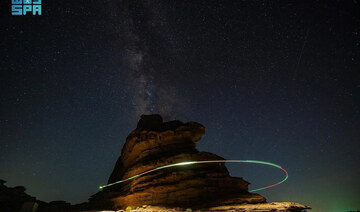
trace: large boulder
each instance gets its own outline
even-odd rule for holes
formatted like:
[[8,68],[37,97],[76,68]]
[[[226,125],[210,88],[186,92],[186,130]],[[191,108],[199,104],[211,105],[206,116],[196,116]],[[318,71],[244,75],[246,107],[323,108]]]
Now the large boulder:
[[[149,173],[128,181],[105,188],[100,192],[90,198],[90,202],[103,204],[102,207],[107,204],[111,208],[116,209],[146,205],[153,205],[187,207],[197,207],[228,204],[259,203],[265,202],[265,198],[257,194],[247,192],[249,183],[241,178],[231,177],[227,169],[223,163],[212,163],[210,164],[194,164],[186,166],[180,166],[163,169]],[[140,120],[136,129],[129,134],[123,147],[121,154],[107,183],[113,183],[161,166],[188,161],[219,160],[225,159],[210,152],[199,152],[196,148],[195,142],[199,141],[205,132],[205,127],[198,123],[194,122],[183,123],[179,121],[163,122],[161,116],[157,115],[151,115],[147,116],[143,115]]]

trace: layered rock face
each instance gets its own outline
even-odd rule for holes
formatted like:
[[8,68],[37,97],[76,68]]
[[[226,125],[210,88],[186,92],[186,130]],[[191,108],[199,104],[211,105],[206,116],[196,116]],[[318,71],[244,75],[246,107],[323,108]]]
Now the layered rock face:
[[[119,209],[128,207],[129,206],[134,207],[146,205],[206,207],[230,204],[255,203],[260,203],[265,202],[265,198],[257,194],[249,193],[248,188],[249,183],[241,178],[231,177],[227,169],[223,163],[214,163],[210,164],[194,164],[186,166],[179,166],[158,170],[125,182],[108,187],[91,198],[89,202],[105,202],[113,208]],[[219,160],[224,160],[224,158],[208,152],[199,152],[196,148],[196,143],[205,132],[205,128],[201,124],[194,122],[183,123],[179,121],[163,122],[161,116],[157,115],[151,115],[147,116],[143,115],[137,126],[137,128],[129,134],[123,147],[122,152],[109,179],[108,183],[112,183],[120,180],[125,179],[158,167],[175,163],[190,161]]]

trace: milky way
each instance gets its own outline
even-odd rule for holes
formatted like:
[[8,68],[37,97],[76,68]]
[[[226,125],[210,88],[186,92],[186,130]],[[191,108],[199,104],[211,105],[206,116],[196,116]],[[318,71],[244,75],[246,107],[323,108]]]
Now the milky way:
[[120,59],[123,63],[122,71],[126,72],[126,82],[130,84],[130,90],[131,102],[135,113],[135,117],[139,117],[142,114],[147,114],[158,113],[167,118],[174,118],[183,107],[180,103],[182,100],[176,88],[171,85],[171,71],[171,56],[169,50],[171,43],[164,40],[171,33],[166,31],[168,26],[166,16],[168,11],[161,6],[160,2],[145,2],[141,4],[134,2],[120,1],[115,3],[112,1],[108,1],[108,10],[111,10],[109,17],[117,34],[114,47],[122,53]]

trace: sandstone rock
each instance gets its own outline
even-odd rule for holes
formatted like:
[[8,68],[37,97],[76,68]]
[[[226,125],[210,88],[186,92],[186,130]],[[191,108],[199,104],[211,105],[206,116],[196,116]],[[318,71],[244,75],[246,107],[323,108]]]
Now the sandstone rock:
[[[29,203],[38,205],[37,212],[94,212],[115,210],[122,211],[132,208],[128,211],[161,212],[169,211],[178,212],[188,211],[201,212],[213,212],[228,211],[237,212],[256,211],[269,212],[292,211],[301,211],[310,207],[296,203],[285,202],[277,203],[265,203],[265,198],[257,194],[249,193],[248,188],[249,183],[241,178],[230,177],[228,170],[222,163],[213,163],[209,164],[194,164],[187,166],[180,166],[163,169],[144,175],[127,182],[106,188],[90,197],[89,202],[75,205],[71,205],[64,201],[54,201],[46,203],[26,194],[24,187],[20,186],[9,188],[4,185],[5,181],[0,179],[0,212],[18,211]],[[187,161],[218,160],[224,160],[224,158],[208,152],[199,152],[196,148],[195,142],[199,141],[205,132],[204,126],[195,122],[183,123],[179,121],[163,122],[161,116],[156,115],[142,116],[135,130],[129,134],[123,147],[122,152],[108,181],[112,183],[164,165]]]
[[[249,183],[241,178],[231,177],[226,167],[221,163],[217,164],[195,164],[188,166],[173,167],[156,171],[139,177],[132,180],[106,188],[91,198],[89,202],[96,203],[105,203],[116,209],[123,209],[129,206],[134,207],[139,207],[143,205],[182,206],[206,206],[226,204],[259,203],[265,202],[265,198],[257,194],[249,193],[248,188]],[[108,183],[112,183],[158,167],[175,163],[187,161],[218,160],[224,160],[224,158],[208,152],[199,152],[196,148],[195,142],[199,141],[205,132],[205,128],[201,124],[194,122],[183,123],[179,121],[163,122],[161,116],[157,115],[143,116],[140,119],[136,129],[129,134],[123,147],[121,155],[118,160],[110,177]]]

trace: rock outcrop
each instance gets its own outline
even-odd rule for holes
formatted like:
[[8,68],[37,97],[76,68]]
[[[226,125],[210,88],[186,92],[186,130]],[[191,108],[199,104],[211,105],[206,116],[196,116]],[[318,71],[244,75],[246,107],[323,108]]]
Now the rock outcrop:
[[[103,207],[105,203],[113,209],[123,209],[127,207],[136,207],[144,205],[150,205],[186,207],[205,207],[224,205],[250,203],[261,203],[265,202],[265,198],[257,194],[247,192],[249,183],[241,178],[231,177],[226,167],[221,163],[214,164],[193,164],[189,166],[181,166],[158,170],[123,183],[108,187],[90,198],[90,202],[94,204],[98,203],[99,207]],[[136,129],[129,134],[123,147],[121,155],[118,160],[110,177],[107,183],[112,183],[161,166],[187,161],[220,160],[224,160],[224,158],[208,152],[199,152],[196,148],[196,143],[205,132],[205,128],[201,124],[194,122],[183,123],[179,121],[163,122],[160,115],[151,115],[147,116],[143,115],[140,120]]]
[[[94,212],[108,210],[142,212],[163,212],[167,211],[180,212],[190,211],[199,212],[223,212],[227,211],[240,212],[253,211],[270,212],[291,211],[298,212],[311,208],[297,203],[286,202],[276,203],[265,203],[265,198],[257,194],[247,192],[249,183],[241,178],[231,177],[223,163],[212,163],[208,164],[192,164],[188,166],[176,166],[157,170],[122,183],[107,187],[89,198],[89,202],[73,205],[64,201],[54,201],[47,203],[25,194],[25,188],[21,186],[11,188],[4,185],[5,181],[0,180],[0,212],[26,211],[47,212]],[[189,161],[225,160],[224,158],[208,152],[199,152],[196,148],[196,142],[200,140],[205,131],[204,125],[194,122],[183,123],[179,121],[163,122],[161,116],[157,115],[141,116],[136,129],[129,134],[123,147],[122,152],[107,183],[113,183],[165,165]]]
[[49,203],[44,202],[36,199],[36,198],[29,195],[25,192],[26,188],[22,186],[8,187],[5,185],[6,181],[0,179],[0,212],[26,212],[30,211],[35,212],[73,212],[82,211],[82,208],[86,208],[88,206],[85,204],[81,205],[81,204],[73,206],[68,203],[64,201],[53,201]]
[[0,211],[5,212],[9,212],[20,211],[24,203],[29,202],[35,202],[36,198],[29,195],[25,193],[26,189],[26,188],[22,186],[10,187],[5,186],[6,181],[0,179]]

